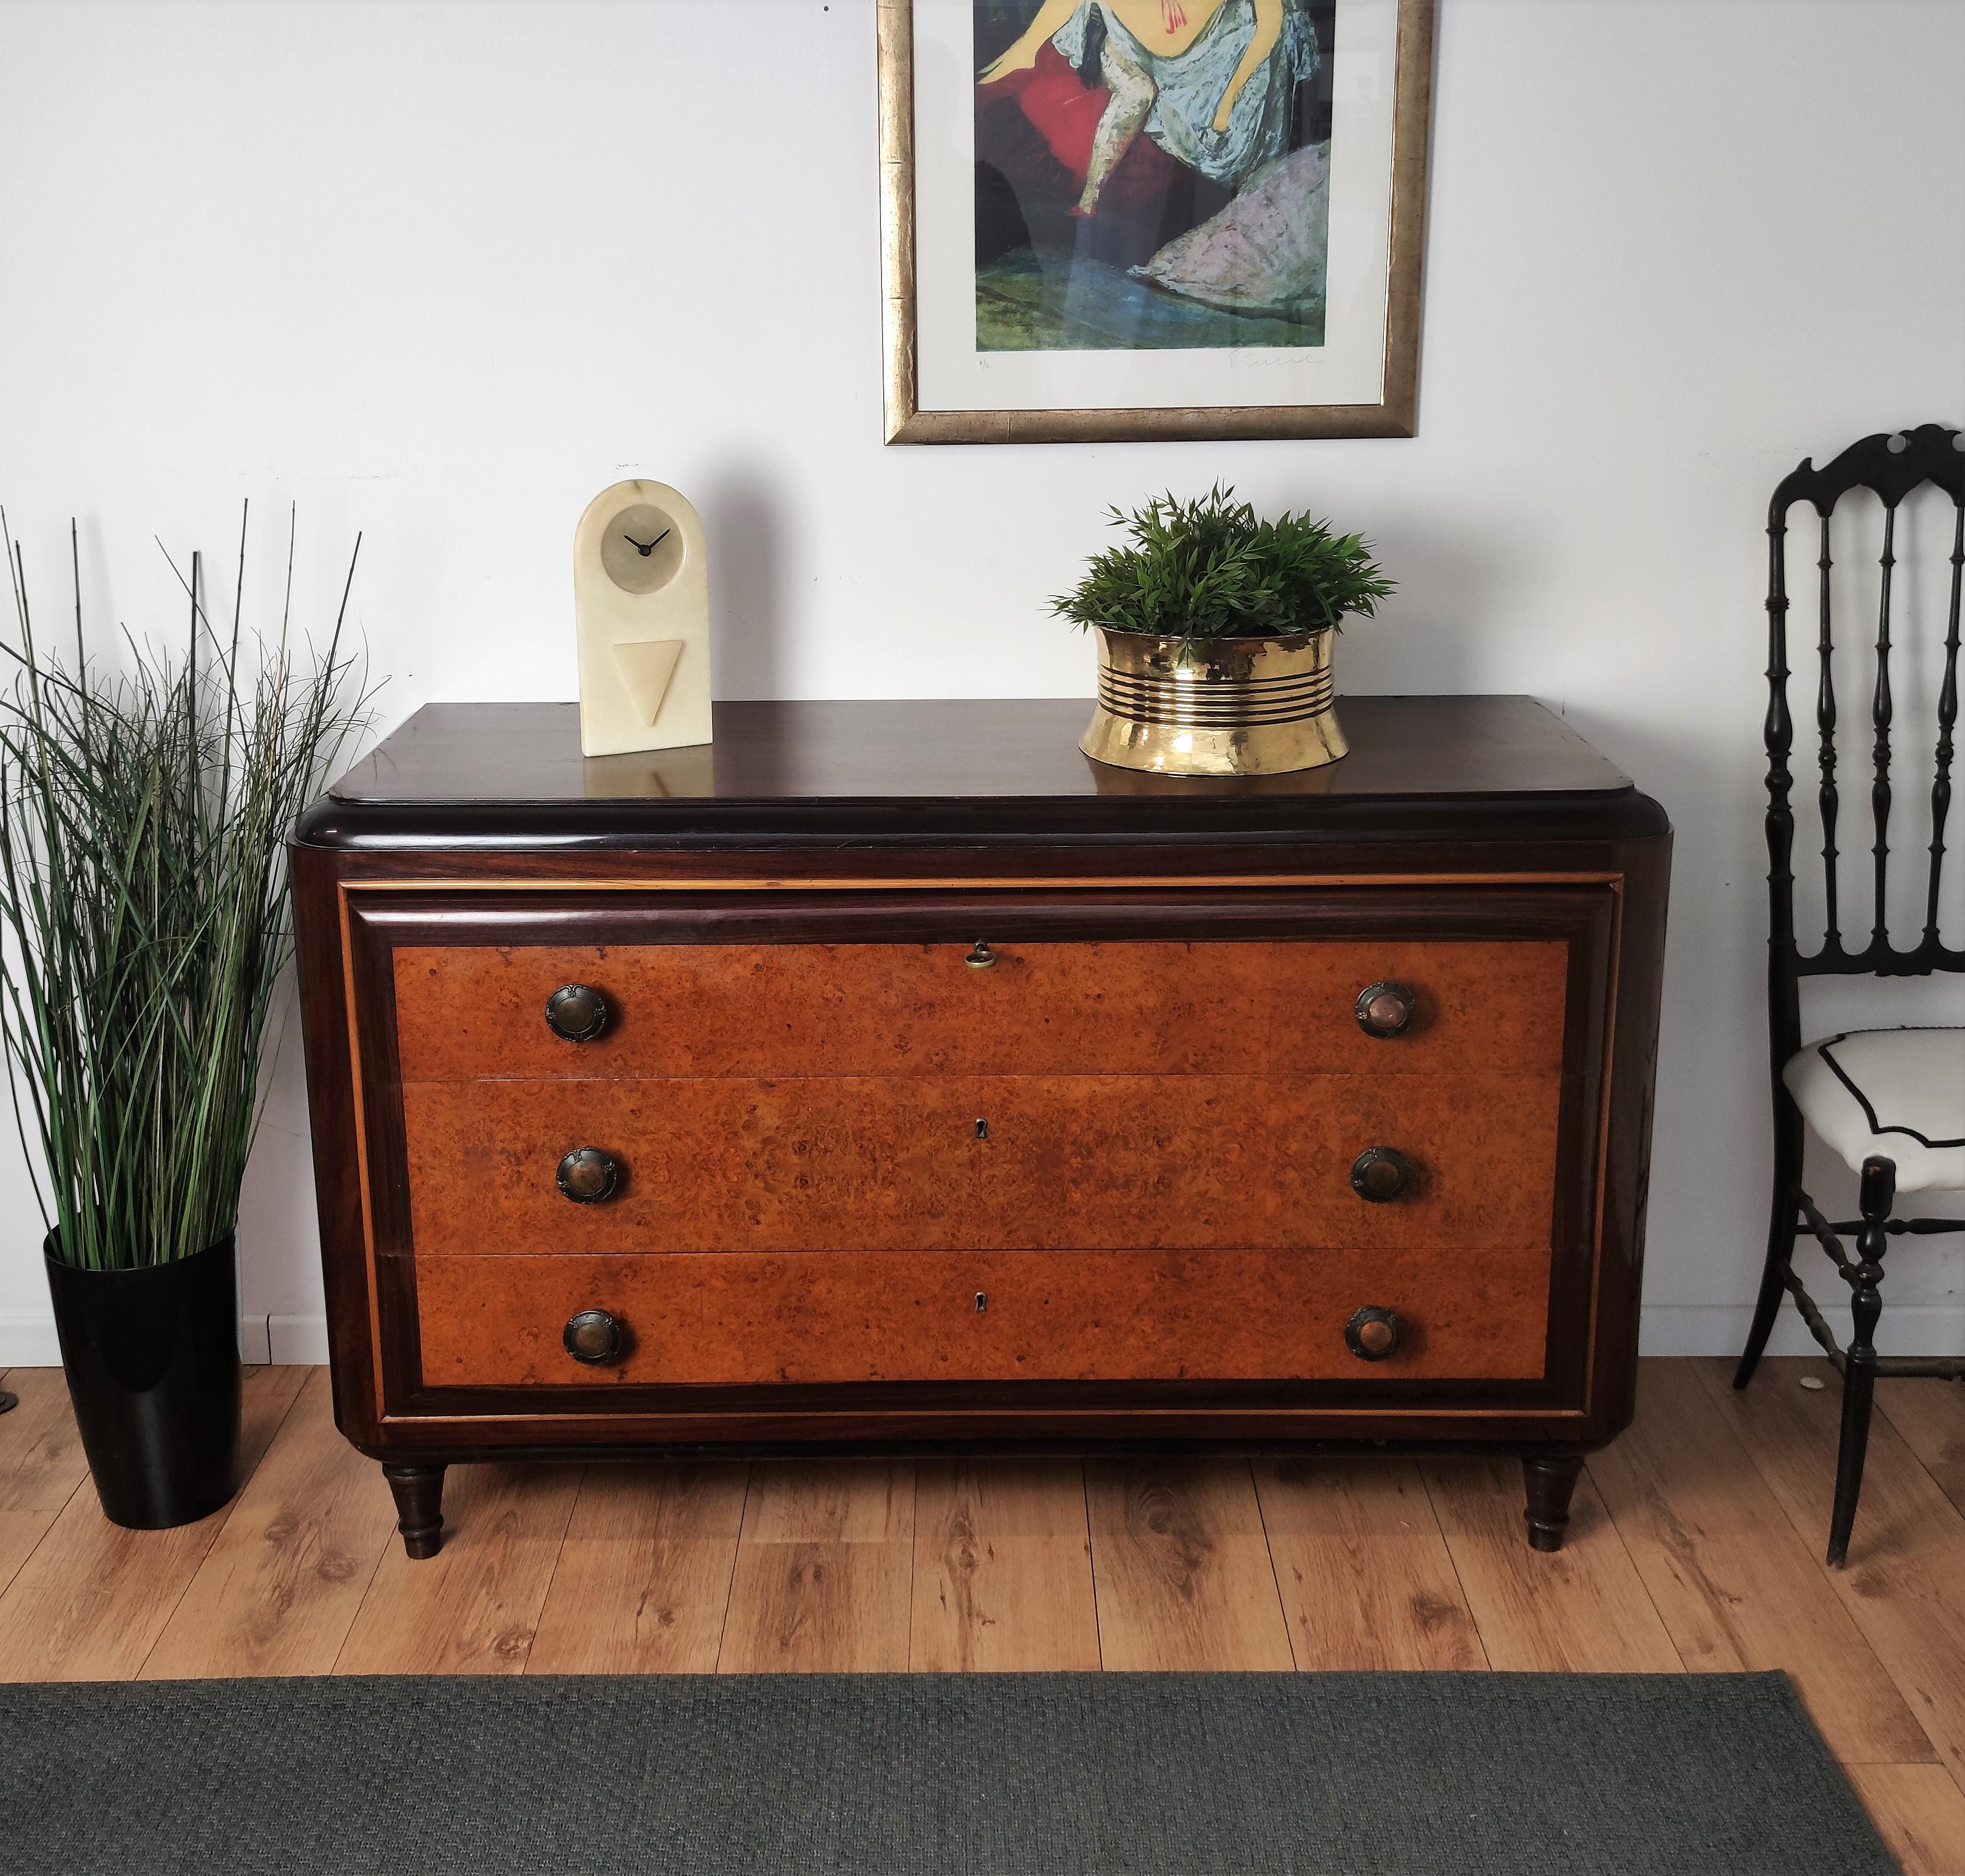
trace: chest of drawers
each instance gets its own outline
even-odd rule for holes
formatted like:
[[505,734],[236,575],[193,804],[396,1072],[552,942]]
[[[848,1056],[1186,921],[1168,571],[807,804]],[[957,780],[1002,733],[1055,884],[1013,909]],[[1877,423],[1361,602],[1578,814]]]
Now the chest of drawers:
[[1669,834],[1658,808],[1539,705],[1522,699],[1352,699],[1352,755],[1330,770],[1226,785],[1106,772],[1073,747],[1076,703],[722,705],[709,747],[582,762],[572,705],[430,706],[310,811],[291,847],[338,1423],[390,1476],[412,1555],[435,1551],[447,1465],[510,1455],[1177,1445],[1248,1450],[1465,1446],[1524,1457],[1531,1541],[1555,1546],[1581,1457],[1629,1421]]

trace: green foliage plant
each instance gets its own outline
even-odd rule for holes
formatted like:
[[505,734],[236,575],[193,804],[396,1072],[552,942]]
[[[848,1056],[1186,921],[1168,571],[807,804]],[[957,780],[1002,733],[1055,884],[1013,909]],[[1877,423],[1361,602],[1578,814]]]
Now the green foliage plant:
[[1371,558],[1371,547],[1358,535],[1337,535],[1328,522],[1286,512],[1274,522],[1259,519],[1252,505],[1233,501],[1233,490],[1216,486],[1207,496],[1182,503],[1169,493],[1128,515],[1114,507],[1111,522],[1127,530],[1129,544],[1092,556],[1078,586],[1051,601],[1053,612],[1081,625],[1178,640],[1184,656],[1220,638],[1299,638],[1323,629],[1341,630],[1345,615],[1372,616],[1378,601],[1396,589]]
[[191,559],[188,639],[176,660],[128,641],[128,670],[112,676],[84,651],[78,551],[72,659],[35,638],[21,554],[1,513],[19,642],[0,646],[14,682],[0,696],[0,1026],[24,1148],[31,1110],[46,1171],[42,1213],[63,1261],[95,1270],[146,1267],[197,1254],[235,1229],[243,1172],[262,1110],[269,1014],[292,946],[284,839],[349,738],[365,721],[366,694],[341,641],[355,557],[326,654],[289,646],[293,557],[290,535],[285,609],[276,644],[241,630],[246,535],[230,632],[221,635],[206,617],[201,557]]

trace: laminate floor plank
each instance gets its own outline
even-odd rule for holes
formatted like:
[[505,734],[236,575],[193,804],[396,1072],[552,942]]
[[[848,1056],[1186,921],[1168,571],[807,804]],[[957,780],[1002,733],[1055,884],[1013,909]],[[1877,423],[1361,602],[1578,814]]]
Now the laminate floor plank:
[[1101,1665],[1082,1466],[1076,1460],[953,1459],[919,1461],[917,1468],[910,1662],[917,1671],[1092,1670]]
[[1954,1505],[1965,1514],[1965,1383],[1931,1379],[1900,1378],[1880,1381],[1876,1386],[1876,1406],[1889,1420]]
[[1564,1548],[1554,1554],[1532,1551],[1526,1541],[1521,1467],[1515,1459],[1454,1458],[1426,1462],[1422,1467],[1427,1490],[1491,1667],[1501,1670],[1587,1672],[1682,1671],[1684,1664],[1589,1476],[1578,1479]]
[[1820,1363],[1772,1361],[1745,1396],[1732,1393],[1728,1364],[1646,1363],[1636,1425],[1580,1481],[1568,1547],[1552,1557],[1526,1549],[1513,1462],[965,1460],[455,1468],[449,1481],[445,1550],[424,1564],[404,1559],[380,1472],[333,1431],[324,1373],[258,1369],[246,1378],[246,1489],[228,1509],[177,1532],[125,1532],[104,1521],[82,1462],[58,1370],[14,1371],[24,1405],[0,1421],[0,1527],[27,1553],[0,1591],[0,1679],[339,1671],[732,1672],[774,1670],[1492,1667],[1595,1671],[1779,1667],[1790,1672],[1907,1869],[1965,1871],[1965,1518],[1942,1487],[1958,1462],[1961,1396],[1940,1383],[1886,1388],[1848,1573],[1821,1565],[1834,1470],[1838,1395],[1795,1386]]
[[915,1470],[912,1460],[879,1460],[761,1463],[752,1469],[718,1663],[719,1672],[904,1671],[909,1661],[915,1519]]
[[445,1534],[435,1559],[411,1560],[399,1540],[387,1544],[333,1666],[337,1674],[515,1673],[524,1671],[581,1482],[578,1466],[471,1464],[451,1467],[445,1480]]
[[1851,1781],[1888,1846],[1902,1865],[1903,1876],[1958,1876],[1965,1871],[1965,1797],[1945,1766],[1931,1764],[1868,1764],[1848,1767]]
[[749,1467],[741,1463],[645,1466],[609,1463],[586,1467],[526,1666],[529,1673],[607,1673],[712,1672],[716,1669],[742,1524]]
[[1268,1547],[1287,1618],[1296,1666],[1304,1670],[1484,1670],[1488,1659],[1416,1463],[1406,1459],[1257,1461],[1253,1470]]
[[[83,1479],[0,1598],[0,1681],[128,1679],[135,1677],[240,1500],[192,1524],[160,1531],[130,1531],[105,1519],[92,1483]],[[310,1371],[302,1367],[248,1369],[243,1391],[241,1473],[248,1482],[285,1423]]]
[[1254,1481],[1245,1460],[1156,1459],[1088,1461],[1085,1476],[1101,1660],[1105,1669],[1125,1670],[1290,1670],[1294,1665],[1288,1627],[1266,1544]]
[[387,1545],[399,1544],[393,1502],[378,1463],[357,1452],[335,1428],[326,1370],[311,1373],[277,1441],[250,1479],[141,1669],[141,1678],[198,1678],[329,1673],[341,1652]]
[[[1766,1364],[1748,1389],[1734,1390],[1729,1364],[1701,1360],[1693,1366],[1719,1418],[1733,1428],[1796,1530],[1819,1571],[1851,1615],[1955,1778],[1965,1778],[1965,1519],[1884,1414],[1874,1416],[1847,1569],[1832,1571],[1822,1560],[1833,1494],[1840,1413],[1838,1380],[1825,1361],[1806,1358]],[[1813,1393],[1796,1385],[1801,1375],[1815,1375],[1829,1384]]]
[[1641,1362],[1636,1418],[1632,1428],[1589,1460],[1589,1471],[1686,1667],[1693,1672],[1788,1671],[1832,1749],[1845,1762],[1932,1762],[1935,1751],[1875,1653],[1814,1563],[1798,1533],[1731,1428],[1715,1422],[1709,1399],[1699,1376],[1681,1363]]
[[0,1592],[5,1588],[88,1475],[62,1369],[22,1367],[0,1375],[0,1384],[17,1394],[19,1405],[0,1418]]

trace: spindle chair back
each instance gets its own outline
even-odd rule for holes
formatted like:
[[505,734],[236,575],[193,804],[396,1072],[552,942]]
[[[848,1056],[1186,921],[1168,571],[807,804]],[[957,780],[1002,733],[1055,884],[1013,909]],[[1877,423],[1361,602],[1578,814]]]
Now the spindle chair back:
[[[1965,1376],[1965,1359],[1879,1357],[1873,1345],[1883,1254],[1891,1238],[1965,1230],[1965,1220],[1892,1216],[1899,1181],[1887,1136],[1910,1129],[1870,1124],[1880,1145],[1861,1157],[1858,1219],[1830,1222],[1802,1185],[1806,1119],[1789,1081],[1802,1050],[1801,987],[1808,978],[1864,976],[1896,980],[1965,970],[1965,946],[1946,943],[1940,917],[1952,798],[1965,548],[1965,436],[1943,426],[1867,436],[1819,469],[1805,460],[1777,486],[1770,506],[1766,834],[1770,861],[1768,1017],[1775,1153],[1770,1238],[1755,1314],[1734,1385],[1743,1388],[1753,1376],[1784,1293],[1793,1295],[1803,1319],[1844,1379],[1842,1441],[1828,1552],[1831,1564],[1843,1564],[1860,1488],[1874,1380],[1886,1376]],[[1838,732],[1847,734],[1835,681],[1836,626],[1832,521],[1843,497],[1863,489],[1882,503],[1882,544],[1877,567],[1873,679],[1867,688],[1866,755],[1870,890],[1861,907],[1845,907],[1838,888],[1839,840],[1849,837],[1842,811]],[[1787,541],[1789,512],[1805,503],[1817,518],[1815,799],[1822,830],[1825,929],[1819,948],[1803,951],[1795,928],[1793,725],[1789,702]],[[1912,745],[1899,722],[1896,689],[1912,649],[1896,641],[1899,522],[1907,497],[1929,484],[1949,496],[1953,507],[1934,738]],[[1922,930],[1915,943],[1899,948],[1889,931],[1891,825],[1897,802],[1893,765],[1912,747],[1932,750]],[[1843,1349],[1793,1268],[1793,1251],[1804,1224],[1851,1287],[1855,1333]],[[1845,914],[1858,929],[1845,936]]]

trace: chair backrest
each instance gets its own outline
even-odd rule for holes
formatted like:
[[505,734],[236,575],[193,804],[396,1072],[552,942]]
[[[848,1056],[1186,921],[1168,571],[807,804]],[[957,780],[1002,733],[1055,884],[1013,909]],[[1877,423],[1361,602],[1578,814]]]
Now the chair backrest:
[[[1769,510],[1769,705],[1764,731],[1768,760],[1766,830],[1770,858],[1770,1012],[1776,1069],[1799,1045],[1799,981],[1806,976],[1863,974],[1901,978],[1965,969],[1965,948],[1945,946],[1939,932],[1939,911],[1958,699],[1962,579],[1965,580],[1965,435],[1931,423],[1906,432],[1878,434],[1862,438],[1819,471],[1806,459],[1777,487]],[[1892,609],[1898,511],[1906,496],[1928,482],[1950,496],[1954,506],[1942,673],[1938,693],[1925,920],[1919,941],[1905,950],[1892,946],[1886,897],[1892,798]],[[1873,898],[1867,940],[1852,949],[1842,938],[1838,890],[1837,699],[1832,673],[1830,519],[1841,496],[1858,487],[1871,490],[1883,505],[1878,583],[1874,683],[1870,700],[1870,808]],[[1787,700],[1786,536],[1790,508],[1805,501],[1816,511],[1819,528],[1816,721],[1819,740],[1817,798],[1822,837],[1826,917],[1822,948],[1803,956],[1795,931],[1792,775],[1788,764],[1794,733]]]

